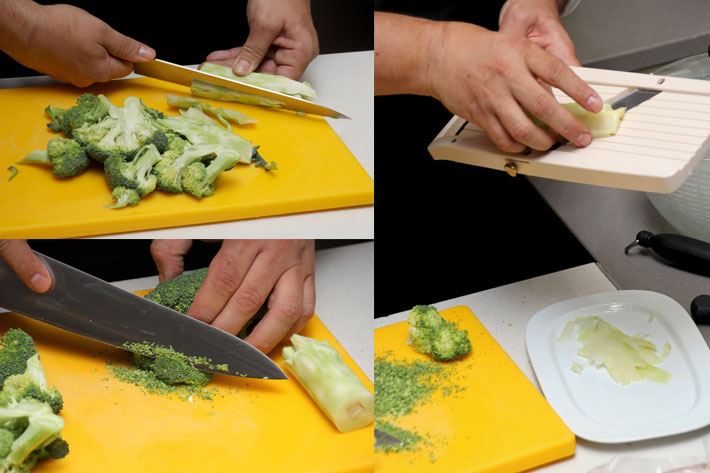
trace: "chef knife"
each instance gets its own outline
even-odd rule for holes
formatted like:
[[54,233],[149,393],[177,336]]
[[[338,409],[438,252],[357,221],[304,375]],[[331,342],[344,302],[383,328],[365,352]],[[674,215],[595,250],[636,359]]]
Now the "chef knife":
[[118,288],[106,282],[46,256],[37,253],[53,275],[53,286],[48,293],[38,294],[28,289],[1,258],[0,261],[0,306],[12,311],[24,314],[34,319],[119,347],[128,342],[147,343],[170,347],[189,356],[206,357],[215,365],[226,364],[229,369],[225,372],[206,366],[195,366],[206,371],[253,378],[286,379],[285,375],[277,365],[264,354],[243,340],[200,321]]
[[302,99],[241,82],[161,60],[156,59],[145,63],[138,63],[134,65],[134,71],[139,74],[191,87],[192,80],[201,80],[215,85],[229,88],[244,93],[276,100],[282,103],[282,108],[305,113],[336,118],[350,118],[334,110]]

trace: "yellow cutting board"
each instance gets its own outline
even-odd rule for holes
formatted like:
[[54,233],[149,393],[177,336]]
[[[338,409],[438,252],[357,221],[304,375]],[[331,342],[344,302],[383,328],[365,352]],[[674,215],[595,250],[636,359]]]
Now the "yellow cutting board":
[[[438,391],[430,401],[396,422],[399,426],[432,436],[431,446],[415,452],[383,453],[378,451],[375,456],[375,471],[383,473],[418,472],[475,473],[512,473],[526,470],[573,455],[575,448],[574,436],[545,400],[467,307],[461,306],[441,311],[442,316],[468,331],[473,347],[471,355],[452,365],[454,371],[450,378],[466,388],[462,392],[444,397]],[[408,332],[407,321],[375,329],[375,352],[378,357],[390,351],[395,358],[405,360],[431,360],[428,356],[416,352],[407,344]],[[431,462],[430,453],[435,460]]]
[[[195,399],[192,403],[173,397],[145,394],[138,387],[118,381],[111,377],[105,366],[107,360],[127,363],[131,357],[126,352],[19,315],[0,313],[0,330],[3,334],[10,327],[20,327],[34,338],[50,385],[56,386],[64,396],[64,408],[61,414],[65,421],[63,435],[70,446],[70,454],[62,460],[42,462],[36,469],[36,473],[64,472],[141,473],[223,472],[364,473],[373,471],[373,427],[340,434],[293,377],[283,381],[255,380],[214,374],[211,385],[220,390],[213,401]],[[318,318],[314,316],[301,333],[314,338],[328,340],[343,356],[346,362],[370,390],[373,385]],[[277,347],[272,358],[283,368],[281,347]]]
[[[54,86],[0,90],[0,141],[0,237],[43,238],[74,237],[234,220],[266,216],[372,204],[374,198],[373,181],[324,119],[312,116],[301,117],[291,112],[238,104],[211,102],[218,106],[239,110],[258,120],[258,124],[233,129],[259,147],[259,151],[267,161],[277,161],[279,170],[271,174],[252,166],[239,165],[218,177],[216,194],[201,201],[185,194],[172,195],[157,191],[145,197],[137,207],[111,210],[104,207],[112,201],[101,166],[93,166],[83,174],[67,180],[55,178],[48,169],[40,166],[18,165],[19,174],[10,182],[8,168],[33,150],[46,148],[46,143],[56,135],[46,129],[47,119],[42,111],[49,104],[64,108],[72,105],[82,91],[70,86]],[[127,96],[140,96],[148,106],[173,114],[178,112],[166,106],[166,94],[189,95],[189,88],[145,78],[112,82],[87,89],[94,94],[103,93],[115,104],[120,105]]]

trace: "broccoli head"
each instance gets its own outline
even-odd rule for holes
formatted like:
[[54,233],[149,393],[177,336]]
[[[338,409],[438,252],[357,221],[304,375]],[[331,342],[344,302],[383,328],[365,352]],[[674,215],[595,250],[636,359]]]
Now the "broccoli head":
[[66,110],[50,106],[44,109],[52,121],[48,125],[49,129],[56,132],[60,131],[64,132],[67,136],[72,137],[75,130],[88,124],[92,124],[101,120],[108,115],[113,106],[104,95],[97,96],[89,93],[84,93],[77,100],[76,105]]
[[148,299],[161,305],[165,306],[183,314],[187,312],[202,284],[207,275],[207,268],[203,268],[190,274],[182,274],[171,280],[160,283],[157,287],[145,296]]
[[112,156],[104,161],[104,169],[109,184],[112,189],[122,187],[135,190],[140,196],[144,196],[155,189],[157,179],[152,173],[153,166],[162,159],[157,147],[153,144],[149,144],[140,149],[130,162],[118,156]]
[[58,177],[72,177],[81,173],[87,168],[90,162],[87,155],[78,142],[72,139],[60,138],[49,140],[47,150],[35,151],[27,155],[24,159],[19,162],[22,164],[39,164],[53,167],[53,174]]
[[207,166],[201,162],[193,162],[184,169],[181,178],[181,185],[184,192],[188,193],[197,198],[201,198],[209,196],[213,194],[215,190],[214,182],[222,172],[234,166],[236,161],[233,157],[224,154],[220,154],[210,160]]
[[447,361],[456,359],[466,356],[471,350],[471,345],[467,331],[458,329],[455,323],[444,320],[434,307],[420,305],[414,307],[409,315],[409,339],[414,348],[419,352],[431,355],[437,361]]
[[64,421],[57,414],[62,408],[63,402],[61,394],[54,388],[49,388],[32,338],[21,329],[10,329],[2,337],[2,347],[0,351],[0,371],[2,378],[2,391],[0,391],[0,473],[29,473],[38,461],[49,458],[63,458],[68,452],[68,445],[60,436]]
[[73,136],[87,151],[89,155],[100,162],[104,162],[108,157],[117,156],[125,158],[132,158],[139,149],[150,140],[157,141],[160,145],[162,138],[153,136],[159,131],[155,120],[154,113],[149,111],[138,97],[129,97],[125,99],[123,108],[112,106],[109,114],[99,122],[85,125],[75,130]]
[[15,375],[23,374],[27,368],[27,362],[33,355],[37,354],[36,348],[33,339],[21,329],[12,328],[6,331],[0,339],[2,346],[0,349],[0,384],[1,386],[8,377]]
[[188,357],[177,352],[165,350],[157,353],[154,359],[146,358],[151,362],[145,360],[137,362],[145,369],[149,369],[154,372],[157,378],[170,385],[183,384],[197,386],[203,386],[210,382],[211,376],[207,373],[203,372],[192,366]]

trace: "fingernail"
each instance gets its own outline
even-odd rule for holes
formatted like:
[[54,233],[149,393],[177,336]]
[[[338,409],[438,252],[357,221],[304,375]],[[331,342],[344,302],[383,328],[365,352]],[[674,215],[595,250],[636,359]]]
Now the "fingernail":
[[580,146],[585,147],[590,144],[592,139],[591,134],[587,133],[582,133],[577,136],[577,144]]
[[151,48],[147,46],[143,45],[141,45],[138,52],[139,57],[143,58],[144,59],[153,59],[156,55],[155,51]]
[[30,283],[33,289],[38,292],[46,292],[50,287],[51,283],[49,279],[44,275],[40,273],[38,273],[31,276]]
[[250,65],[248,61],[243,59],[240,59],[236,65],[235,68],[235,72],[239,75],[245,75],[249,73],[249,71]]
[[594,111],[597,111],[601,109],[602,105],[601,101],[598,97],[594,96],[590,96],[587,100],[587,106]]

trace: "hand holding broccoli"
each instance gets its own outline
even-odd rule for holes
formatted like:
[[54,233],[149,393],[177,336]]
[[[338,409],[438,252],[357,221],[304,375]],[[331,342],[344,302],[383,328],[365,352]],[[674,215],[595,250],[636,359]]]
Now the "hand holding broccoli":
[[36,254],[32,252],[26,240],[1,239],[0,242],[0,256],[17,275],[22,280],[24,284],[35,292],[42,293],[48,292],[52,285],[52,279],[50,273]]
[[104,82],[131,74],[134,63],[146,62],[156,57],[153,49],[115,31],[107,24],[83,10],[69,5],[55,5],[41,6],[29,0],[0,0],[0,48],[23,65],[49,75],[61,81],[71,83],[79,87],[86,87],[96,82]]
[[310,0],[249,0],[247,7],[247,16],[250,28],[250,32],[245,44],[225,51],[216,51],[207,56],[207,61],[232,67],[235,74],[243,76],[255,71],[285,76],[295,80],[300,78],[308,65],[318,54],[319,50],[317,34],[313,25],[310,8]]
[[[220,250],[211,263],[206,278],[187,313],[191,316],[233,334],[238,334],[268,299],[268,312],[244,340],[266,353],[273,349],[279,342],[300,330],[312,316],[315,308],[314,245],[312,241],[300,240],[224,240]],[[174,278],[182,272],[182,258],[191,246],[191,240],[155,240],[150,249],[158,267],[161,281]]]

